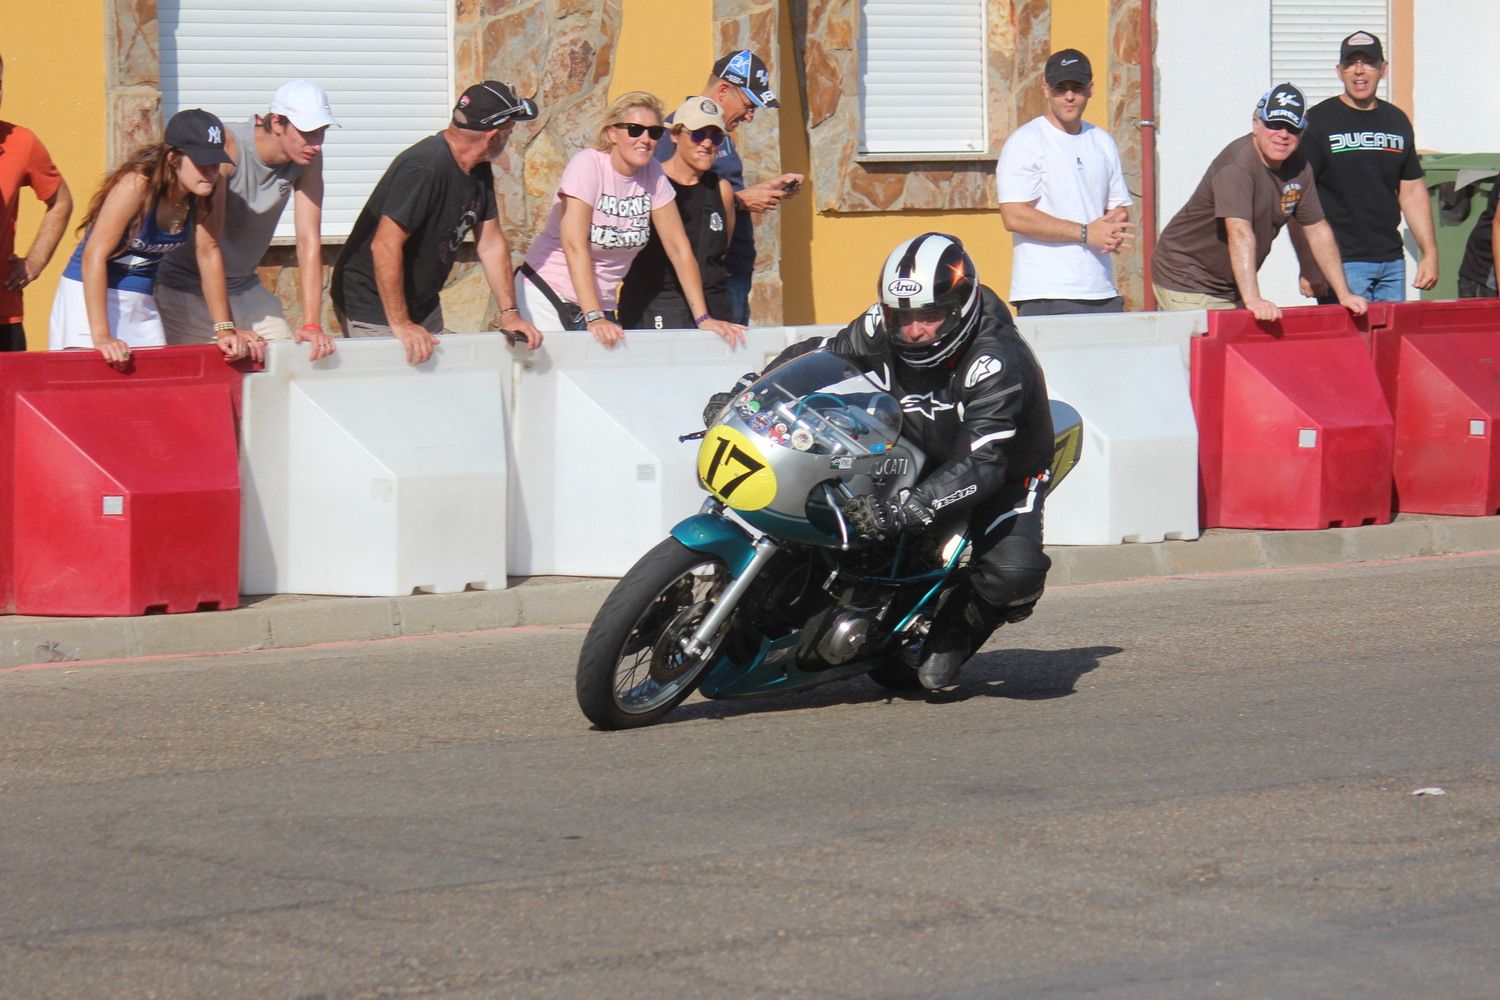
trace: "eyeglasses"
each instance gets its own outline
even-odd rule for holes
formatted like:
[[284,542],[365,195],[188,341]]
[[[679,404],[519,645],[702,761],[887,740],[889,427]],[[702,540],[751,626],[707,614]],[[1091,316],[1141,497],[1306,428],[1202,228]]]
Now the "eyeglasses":
[[689,132],[690,141],[694,144],[699,144],[706,140],[710,141],[715,147],[721,146],[726,138],[725,134],[717,128],[710,128],[694,129]]
[[1283,131],[1295,136],[1300,136],[1302,129],[1297,128],[1289,123],[1283,121],[1263,122],[1265,129],[1273,131]]
[[638,123],[614,123],[610,127],[625,130],[630,138],[639,138],[643,133],[648,134],[653,141],[660,139],[666,131],[666,126],[660,125],[645,125]]

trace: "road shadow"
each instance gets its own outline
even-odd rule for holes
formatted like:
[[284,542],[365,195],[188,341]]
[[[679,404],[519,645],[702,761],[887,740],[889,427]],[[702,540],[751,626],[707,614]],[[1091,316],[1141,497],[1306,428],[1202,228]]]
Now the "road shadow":
[[889,691],[863,675],[802,691],[738,700],[694,700],[669,713],[658,725],[701,719],[726,719],[749,715],[896,700],[939,703],[960,702],[976,697],[994,697],[1021,700],[1045,700],[1073,695],[1078,679],[1098,668],[1102,660],[1124,650],[1116,646],[1092,646],[1061,650],[1005,649],[979,653],[964,666],[957,687],[943,692],[909,691]]

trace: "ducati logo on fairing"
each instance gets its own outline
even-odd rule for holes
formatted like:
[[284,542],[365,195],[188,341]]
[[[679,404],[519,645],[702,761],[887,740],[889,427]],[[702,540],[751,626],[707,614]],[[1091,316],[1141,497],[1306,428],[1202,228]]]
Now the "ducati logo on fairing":
[[955,409],[955,404],[944,400],[934,398],[932,392],[919,395],[911,394],[902,397],[901,404],[903,411],[918,414],[930,420],[935,419],[936,413]]
[[887,289],[889,294],[898,298],[910,298],[919,294],[925,289],[921,282],[911,278],[897,278],[888,284]]

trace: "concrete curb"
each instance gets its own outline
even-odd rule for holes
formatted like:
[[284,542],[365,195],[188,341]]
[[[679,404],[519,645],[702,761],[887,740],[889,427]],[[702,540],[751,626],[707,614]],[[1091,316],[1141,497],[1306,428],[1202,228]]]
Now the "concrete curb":
[[[246,606],[230,611],[124,618],[70,618],[0,617],[0,669],[58,662],[242,651],[536,625],[576,624],[590,621],[615,583],[610,579],[538,578],[516,580],[509,590],[387,598],[309,597],[289,595],[250,599]],[[1048,583],[1063,585],[1381,560],[1467,552],[1500,551],[1500,517],[1464,518],[1399,515],[1391,524],[1315,531],[1254,531],[1215,529],[1196,540],[1104,546],[1048,547],[1054,563]]]

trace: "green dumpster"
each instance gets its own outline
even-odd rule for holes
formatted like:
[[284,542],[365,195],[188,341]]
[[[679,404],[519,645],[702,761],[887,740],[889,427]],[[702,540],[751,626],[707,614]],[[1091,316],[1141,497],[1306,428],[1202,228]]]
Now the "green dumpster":
[[1500,153],[1460,153],[1456,154],[1423,154],[1421,160],[1431,200],[1439,255],[1439,279],[1434,288],[1421,292],[1421,299],[1452,299],[1457,297],[1457,275],[1467,242],[1487,203],[1492,187],[1500,181]]

